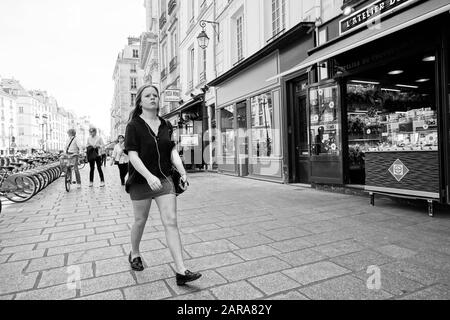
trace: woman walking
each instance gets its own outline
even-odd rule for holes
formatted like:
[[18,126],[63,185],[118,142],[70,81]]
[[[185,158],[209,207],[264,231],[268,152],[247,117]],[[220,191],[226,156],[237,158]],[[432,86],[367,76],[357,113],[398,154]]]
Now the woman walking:
[[118,138],[118,142],[115,146],[113,152],[111,161],[111,165],[115,165],[114,164],[118,165],[120,178],[122,186],[126,185],[125,184],[125,178],[128,172],[128,164],[129,160],[127,155],[125,154],[124,149],[125,148],[124,144],[124,140],[125,140],[123,135],[119,135]]
[[77,137],[76,136],[76,130],[72,129],[69,129],[67,133],[69,137],[69,139],[66,145],[66,154],[71,155],[75,158],[75,162],[76,164],[74,167],[75,175],[77,184],[77,188],[80,189],[81,187],[81,178],[78,165],[79,155],[82,150],[82,147]]
[[104,187],[105,185],[103,172],[101,167],[102,167],[100,152],[104,146],[103,139],[97,135],[97,128],[90,128],[89,130],[90,136],[87,141],[87,156],[90,166],[89,187],[93,187],[95,164],[97,167],[101,182],[100,183],[100,187]]
[[159,209],[161,218],[165,231],[168,246],[175,264],[177,286],[199,279],[201,274],[187,270],[184,264],[182,253],[182,246],[177,221],[177,209],[176,197],[173,182],[170,176],[172,165],[181,173],[183,182],[187,184],[187,176],[181,160],[170,135],[171,129],[168,123],[158,116],[159,110],[159,92],[157,88],[151,85],[145,85],[138,90],[134,109],[131,114],[126,130],[125,141],[125,151],[128,155],[130,160],[129,175],[126,185],[126,190],[130,195],[132,202],[135,218],[135,222],[131,231],[131,241],[132,249],[128,258],[132,269],[141,272],[144,268],[140,254],[139,247],[153,199],[154,199]]

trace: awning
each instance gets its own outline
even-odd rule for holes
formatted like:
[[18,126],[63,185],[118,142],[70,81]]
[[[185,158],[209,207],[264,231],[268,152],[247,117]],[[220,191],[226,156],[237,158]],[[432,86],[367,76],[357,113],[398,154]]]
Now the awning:
[[314,53],[298,65],[286,71],[268,79],[265,81],[270,81],[290,74],[343,53],[391,34],[408,27],[426,20],[450,10],[450,0],[428,0],[391,18],[384,21],[380,24],[380,28],[375,28],[367,29],[343,39],[334,43]]
[[196,96],[195,96],[191,99],[183,104],[178,108],[177,109],[172,111],[169,113],[162,116],[162,118],[167,119],[168,119],[175,115],[183,112],[191,108],[200,104],[204,101],[204,94],[200,94]]

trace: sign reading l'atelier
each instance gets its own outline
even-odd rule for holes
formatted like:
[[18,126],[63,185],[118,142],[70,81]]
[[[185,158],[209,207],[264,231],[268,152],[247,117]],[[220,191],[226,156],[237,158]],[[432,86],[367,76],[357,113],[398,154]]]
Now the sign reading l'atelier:
[[339,22],[339,27],[341,35],[348,32],[370,24],[371,23],[379,23],[382,17],[387,15],[395,9],[397,10],[410,5],[419,0],[378,0],[363,8],[357,11]]

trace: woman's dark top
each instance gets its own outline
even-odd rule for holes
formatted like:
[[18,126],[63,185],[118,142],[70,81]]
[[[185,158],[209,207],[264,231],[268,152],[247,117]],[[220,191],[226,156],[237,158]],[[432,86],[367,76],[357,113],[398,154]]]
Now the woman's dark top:
[[[136,151],[146,168],[154,175],[160,179],[164,179],[170,175],[172,170],[171,153],[176,144],[171,140],[171,136],[173,129],[170,123],[159,117],[161,123],[157,136],[141,117],[136,117],[128,123],[126,128],[125,141],[125,147],[124,151],[127,155],[131,151]],[[128,193],[130,184],[147,184],[146,180],[133,166],[129,161],[129,176],[125,186]],[[158,148],[160,155],[158,157]]]

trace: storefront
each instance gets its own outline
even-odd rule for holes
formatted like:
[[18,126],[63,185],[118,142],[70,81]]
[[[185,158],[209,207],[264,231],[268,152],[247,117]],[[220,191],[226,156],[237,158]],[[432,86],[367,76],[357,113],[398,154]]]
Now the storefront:
[[203,153],[207,139],[205,141],[204,132],[206,131],[208,122],[207,115],[204,104],[204,94],[196,95],[189,101],[180,106],[177,110],[163,116],[167,120],[172,124],[174,130],[173,134],[173,138],[177,143],[177,148],[183,160],[185,165],[188,170],[200,170],[204,168],[205,164]]
[[274,40],[262,49],[207,85],[216,87],[216,97],[217,141],[216,148],[218,168],[219,173],[283,182],[287,179],[286,170],[288,156],[286,138],[288,130],[284,101],[284,95],[279,78],[269,81],[265,80],[296,65],[299,54],[307,58],[307,50],[313,47],[313,40],[312,33],[307,33],[312,28],[312,23],[300,23],[285,34]]
[[[411,0],[379,0],[362,2],[349,17],[342,16],[320,27],[319,32],[324,30],[330,36],[327,43],[310,51],[310,56],[297,66],[278,76],[282,77],[288,92],[296,71],[309,66],[310,70],[307,82],[307,96],[305,118],[307,123],[308,133],[302,128],[309,148],[300,148],[308,162],[304,174],[312,184],[332,184],[360,186],[372,194],[385,194],[429,200],[431,211],[433,201],[450,203],[449,187],[450,137],[449,77],[450,1],[446,0],[419,1]],[[292,153],[299,151],[292,149]]]

